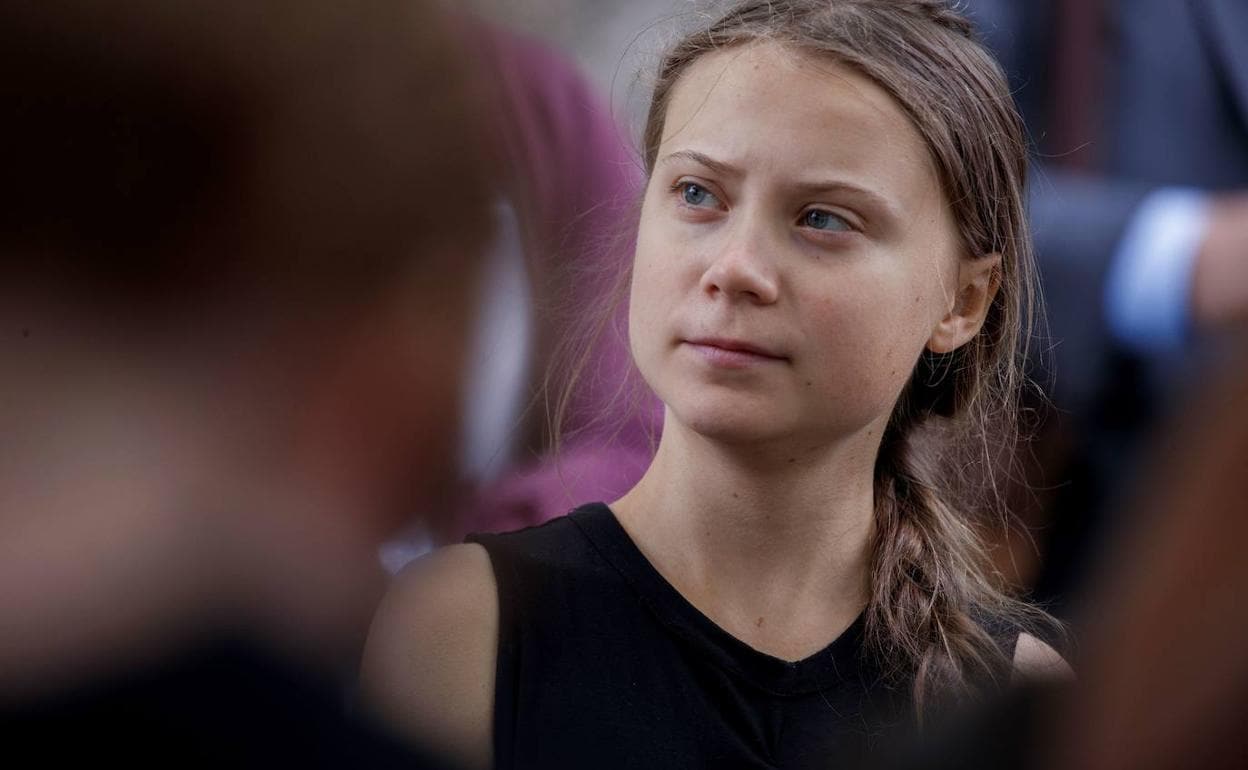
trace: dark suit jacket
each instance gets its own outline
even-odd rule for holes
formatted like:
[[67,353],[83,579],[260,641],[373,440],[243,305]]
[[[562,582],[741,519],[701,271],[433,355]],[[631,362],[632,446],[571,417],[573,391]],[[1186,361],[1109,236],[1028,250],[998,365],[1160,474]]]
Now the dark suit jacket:
[[[1190,345],[1177,356],[1141,357],[1113,341],[1105,316],[1106,277],[1119,242],[1142,199],[1162,186],[1183,185],[1211,191],[1248,188],[1248,3],[1243,0],[1078,0],[1099,5],[1101,22],[1085,57],[1058,56],[1061,2],[1031,0],[964,0],[963,5],[1005,70],[1036,149],[1029,202],[1050,335],[1036,361],[1058,412],[1037,405],[1047,416],[1035,466],[1027,472],[1045,510],[1025,513],[1042,531],[1044,556],[1032,595],[1062,615],[1075,609],[1092,565],[1117,532],[1121,496],[1138,472],[1141,451],[1152,445],[1156,421],[1175,403],[1212,346]],[[1081,86],[1080,57],[1098,96],[1083,122],[1057,110],[1059,81]],[[1068,170],[1072,154],[1089,142],[1091,169],[1078,173]],[[1069,66],[1074,80],[1060,81],[1060,67]]]
[[1077,410],[1088,408],[1093,396],[1105,387],[1109,363],[1121,354],[1108,336],[1103,307],[1107,266],[1135,207],[1147,193],[1161,186],[1180,185],[1212,190],[1248,188],[1248,3],[1243,0],[1099,0],[1104,10],[1097,78],[1105,87],[1087,138],[1098,161],[1095,175],[1080,176],[1060,170],[1060,159],[1076,148],[1054,146],[1054,68],[1058,3],[1029,0],[970,0],[964,4],[986,42],[1002,62],[1040,155],[1031,190],[1032,219],[1054,346],[1055,391],[1060,406]]

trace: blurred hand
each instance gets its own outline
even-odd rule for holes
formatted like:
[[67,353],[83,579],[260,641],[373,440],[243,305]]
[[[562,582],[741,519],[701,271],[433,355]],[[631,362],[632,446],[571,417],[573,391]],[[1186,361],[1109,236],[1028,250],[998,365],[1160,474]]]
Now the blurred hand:
[[1192,312],[1195,325],[1200,329],[1212,331],[1248,326],[1248,192],[1237,192],[1213,197],[1208,231],[1198,253],[1192,288]]

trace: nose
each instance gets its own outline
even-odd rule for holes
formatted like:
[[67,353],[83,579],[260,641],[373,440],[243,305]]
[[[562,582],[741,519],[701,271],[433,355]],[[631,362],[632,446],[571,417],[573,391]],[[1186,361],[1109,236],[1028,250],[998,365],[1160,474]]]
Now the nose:
[[701,290],[712,297],[722,295],[730,300],[742,300],[761,305],[772,304],[778,300],[779,282],[775,257],[778,253],[778,247],[767,232],[766,223],[738,219],[738,226],[725,234],[726,238],[719,252],[706,267],[701,279]]

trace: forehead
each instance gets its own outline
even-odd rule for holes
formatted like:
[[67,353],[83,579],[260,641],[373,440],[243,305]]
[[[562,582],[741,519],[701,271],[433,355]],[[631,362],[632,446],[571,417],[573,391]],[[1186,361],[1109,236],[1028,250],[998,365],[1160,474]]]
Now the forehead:
[[901,107],[873,81],[841,63],[762,41],[708,53],[693,61],[673,89],[666,112],[659,157],[681,149],[692,149],[746,169],[802,176],[825,174],[852,180],[904,205],[915,205],[939,191],[935,169],[922,136]]

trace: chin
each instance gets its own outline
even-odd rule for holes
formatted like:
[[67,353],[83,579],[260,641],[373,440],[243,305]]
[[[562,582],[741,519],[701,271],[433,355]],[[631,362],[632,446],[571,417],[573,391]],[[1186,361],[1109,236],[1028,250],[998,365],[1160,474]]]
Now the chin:
[[668,409],[671,416],[691,431],[710,440],[730,445],[753,444],[783,439],[793,434],[790,421],[776,413],[776,409],[755,403],[724,403],[732,399],[695,399],[692,404],[669,404]]
[[726,447],[758,447],[789,438],[789,434],[779,433],[773,430],[764,430],[754,426],[716,424],[708,426],[688,426],[691,430],[707,440]]
[[834,411],[811,409],[806,403],[758,393],[697,388],[692,390],[675,389],[670,399],[664,398],[669,419],[674,420],[693,433],[726,446],[739,446],[792,443],[807,447],[831,444],[863,433],[867,429],[880,430],[888,412],[867,404],[840,404],[844,408]]

